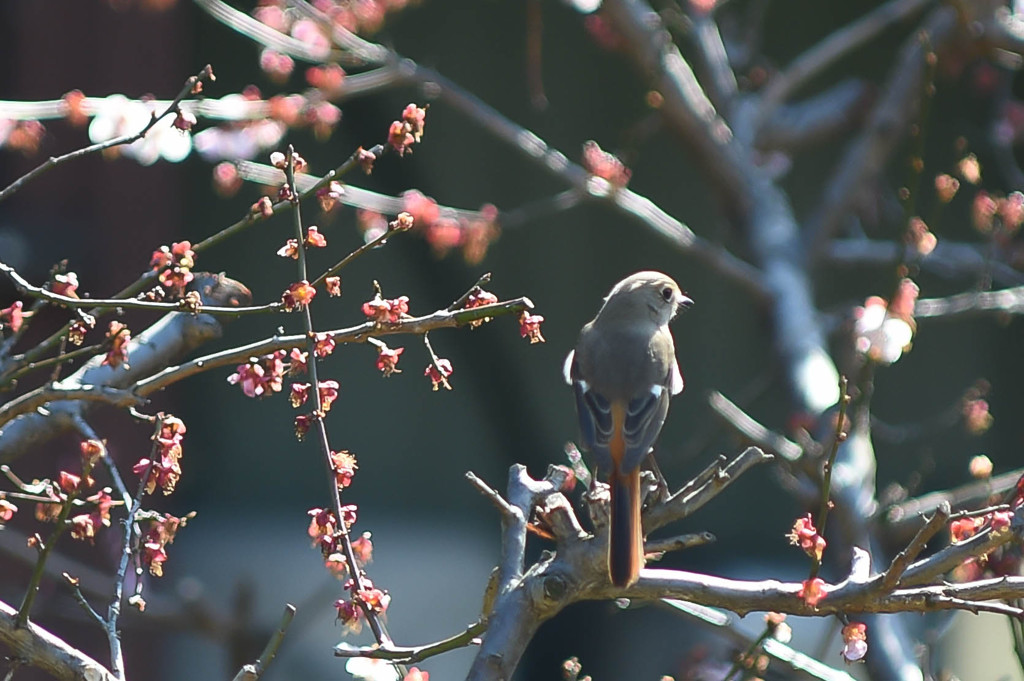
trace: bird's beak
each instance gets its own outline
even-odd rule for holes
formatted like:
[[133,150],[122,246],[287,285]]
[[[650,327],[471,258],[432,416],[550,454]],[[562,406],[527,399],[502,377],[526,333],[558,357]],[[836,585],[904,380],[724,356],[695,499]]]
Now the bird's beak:
[[687,309],[692,306],[694,302],[691,298],[684,294],[680,293],[677,300],[677,308]]

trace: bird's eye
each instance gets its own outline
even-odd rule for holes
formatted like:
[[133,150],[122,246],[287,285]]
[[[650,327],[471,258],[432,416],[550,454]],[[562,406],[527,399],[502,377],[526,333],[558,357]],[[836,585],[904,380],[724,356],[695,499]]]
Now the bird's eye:
[[675,295],[674,291],[671,287],[665,286],[667,287],[662,288],[660,293],[662,297],[665,302],[671,302],[674,298]]

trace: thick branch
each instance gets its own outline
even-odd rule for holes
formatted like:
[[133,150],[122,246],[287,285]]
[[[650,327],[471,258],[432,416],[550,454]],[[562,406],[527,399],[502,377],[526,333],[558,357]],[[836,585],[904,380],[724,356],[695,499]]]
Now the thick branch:
[[36,625],[31,623],[22,629],[16,626],[17,611],[6,603],[0,602],[0,639],[7,651],[7,657],[18,660],[25,664],[41,669],[61,681],[116,681],[115,677],[99,663],[72,647],[56,636]]
[[[172,313],[167,315],[131,340],[128,350],[130,366],[113,367],[102,364],[103,356],[96,356],[73,374],[51,387],[54,390],[78,390],[88,386],[122,389],[164,368],[175,358],[184,355],[202,345],[221,336],[223,324],[214,317],[203,314]],[[33,413],[21,415],[6,425],[0,433],[0,461],[11,461],[30,451],[35,446],[74,426],[74,421],[91,402],[63,401],[51,402],[47,414]],[[212,278],[212,284],[200,288],[201,299],[215,303],[220,300],[235,299],[243,292],[248,293],[240,284],[220,275],[203,275]]]
[[772,300],[776,351],[781,355],[797,410],[817,414],[834,404],[837,398],[838,373],[825,348],[824,336],[817,320],[796,220],[787,197],[751,159],[750,150],[737,140],[708,100],[690,68],[648,4],[639,0],[608,0],[602,5],[606,15],[627,44],[627,53],[665,100],[661,109],[670,128],[692,148],[733,218],[742,224],[751,248],[763,270],[763,280]]

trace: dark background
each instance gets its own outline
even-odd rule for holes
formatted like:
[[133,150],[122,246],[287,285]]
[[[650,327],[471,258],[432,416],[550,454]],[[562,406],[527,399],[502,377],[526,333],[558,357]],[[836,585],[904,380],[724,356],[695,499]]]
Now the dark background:
[[[562,360],[614,281],[638,269],[661,269],[676,278],[697,304],[673,324],[687,389],[675,400],[659,446],[659,461],[670,482],[678,486],[719,453],[734,454],[741,448],[714,419],[704,400],[709,389],[720,390],[769,426],[784,431],[791,416],[764,311],[741,290],[633,221],[603,205],[587,205],[504,231],[481,265],[468,266],[455,254],[441,260],[414,234],[396,239],[344,271],[344,298],[316,301],[313,320],[322,329],[356,324],[376,278],[389,296],[409,295],[414,315],[447,306],[487,270],[495,274],[490,289],[504,299],[527,294],[546,318],[543,345],[528,345],[508,318],[474,330],[435,331],[431,343],[455,368],[452,392],[431,393],[422,371],[428,359],[418,338],[386,339],[405,348],[400,374],[382,381],[370,346],[340,347],[321,372],[342,385],[328,422],[333,444],[357,454],[360,470],[345,499],[360,506],[359,531],[373,531],[377,554],[369,575],[394,595],[388,621],[398,643],[421,643],[455,633],[477,616],[484,583],[498,554],[499,514],[462,479],[468,469],[501,488],[509,464],[523,462],[538,476],[576,434],[572,400],[560,377]],[[341,590],[323,575],[316,552],[305,547],[306,509],[328,503],[322,463],[313,442],[296,443],[286,397],[252,401],[226,382],[227,370],[187,379],[156,400],[188,423],[183,478],[174,497],[153,501],[162,510],[200,514],[173,546],[166,577],[149,588],[168,593],[189,593],[228,613],[241,582],[255,590],[253,618],[271,627],[284,601],[300,602],[300,620],[269,679],[339,673],[327,647],[341,636],[330,606]],[[580,16],[561,3],[542,3],[544,80],[549,106],[540,112],[530,106],[525,52],[528,8],[522,2],[428,1],[394,16],[374,39],[444,74],[575,160],[586,139],[623,154],[634,171],[630,186],[699,233],[746,255],[692,157],[666,132],[638,136],[638,124],[649,121],[645,85],[623,58],[601,49],[587,36]],[[205,238],[242,216],[261,191],[251,184],[227,201],[212,193],[209,165],[197,158],[143,168],[131,160],[89,158],[55,169],[0,206],[0,257],[37,282],[63,257],[93,295],[108,295],[136,278],[160,244]],[[75,87],[89,95],[174,96],[187,76],[210,62],[219,78],[206,92],[218,97],[255,82],[266,96],[303,88],[301,64],[288,87],[274,86],[257,69],[258,48],[185,1],[162,13],[86,0],[46,1],[9,0],[0,7],[0,99],[55,99]],[[975,439],[955,427],[900,445],[876,441],[880,485],[914,482],[920,492],[964,482],[969,457],[986,451],[1000,472],[1020,464],[1022,387],[1021,321],[979,319],[967,322],[923,322],[911,354],[877,375],[874,412],[887,424],[917,423],[952,405],[981,376],[991,381],[995,426]],[[429,109],[425,138],[411,156],[382,158],[371,177],[350,181],[391,195],[415,187],[445,205],[472,209],[491,202],[505,211],[565,189],[565,185],[439,102]],[[575,606],[544,626],[521,665],[520,678],[555,679],[562,659],[577,654],[595,678],[652,678],[677,672],[695,642],[681,618],[650,607],[623,613],[607,602]],[[754,471],[675,532],[712,530],[719,543],[666,558],[664,565],[754,578],[797,578],[806,562],[783,538],[800,509],[765,468]],[[952,167],[954,138],[964,135],[982,160],[988,186],[1006,191],[987,163],[983,130],[990,113],[972,75],[979,65],[969,62],[940,80],[929,126],[925,179]],[[258,303],[276,299],[293,277],[292,263],[273,254],[293,230],[289,219],[279,217],[201,255],[196,269],[224,272],[250,286]],[[406,102],[426,100],[419,91],[402,89],[345,102],[342,123],[325,144],[300,129],[286,136],[319,173],[337,165],[357,147],[379,142]],[[772,3],[764,27],[766,55],[780,65],[876,3]],[[825,269],[815,274],[819,309],[836,312],[891,289],[892,269]],[[199,637],[182,636],[155,652],[165,679],[227,674],[233,662]],[[784,184],[801,219],[815,207],[845,140],[801,153]],[[901,26],[825,75],[820,87],[852,74],[881,83],[907,28]],[[45,157],[87,144],[85,131],[54,121],[36,158],[0,150],[0,183],[6,185]],[[103,414],[100,423],[125,471],[146,449],[148,432],[118,414]],[[325,265],[361,242],[351,207],[317,219],[332,248],[312,263]],[[245,318],[231,324],[219,348],[298,329],[297,317]],[[968,198],[960,197],[933,228],[941,238],[971,239]],[[95,636],[66,611],[74,606],[51,587],[44,616],[79,639]],[[421,665],[440,678],[454,678],[469,658],[464,653]],[[921,276],[922,297],[946,296],[964,285]],[[129,651],[147,648],[145,624],[124,634]],[[51,456],[34,459],[40,477],[56,472]],[[906,155],[898,155],[891,176],[903,178]],[[882,227],[875,237],[899,239],[899,230]],[[11,601],[21,583],[0,584]]]

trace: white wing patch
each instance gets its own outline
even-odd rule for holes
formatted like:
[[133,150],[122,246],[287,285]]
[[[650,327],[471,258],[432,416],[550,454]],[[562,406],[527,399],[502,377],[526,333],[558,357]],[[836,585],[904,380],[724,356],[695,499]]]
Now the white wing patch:
[[684,387],[684,380],[679,368],[678,362],[674,360],[672,366],[669,387],[672,395],[676,395],[682,392]]
[[565,382],[570,385],[572,384],[571,369],[574,358],[575,351],[571,350],[568,354],[564,362],[563,369],[563,374]]

